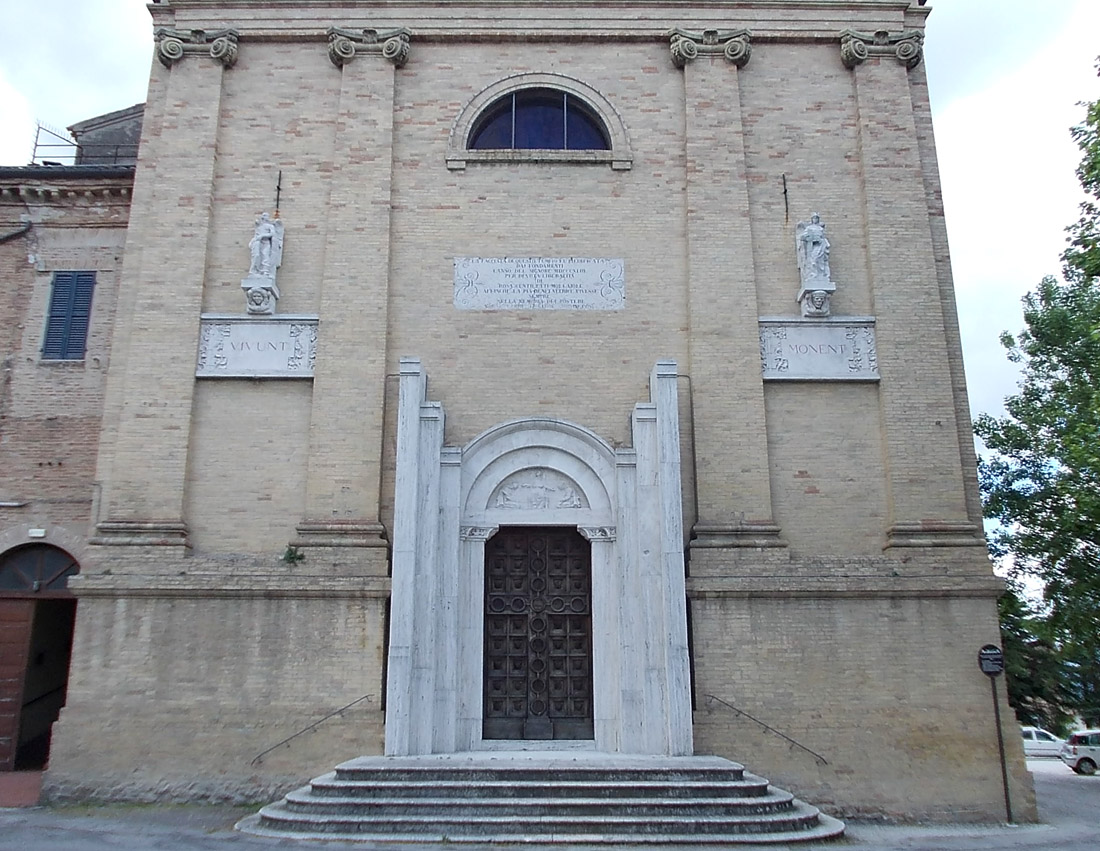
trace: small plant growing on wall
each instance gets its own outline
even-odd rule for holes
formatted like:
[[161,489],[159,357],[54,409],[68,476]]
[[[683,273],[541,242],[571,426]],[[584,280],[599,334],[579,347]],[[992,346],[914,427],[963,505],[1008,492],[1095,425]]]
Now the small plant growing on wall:
[[291,545],[288,545],[281,558],[282,561],[288,564],[295,564],[305,560],[305,554],[296,547]]

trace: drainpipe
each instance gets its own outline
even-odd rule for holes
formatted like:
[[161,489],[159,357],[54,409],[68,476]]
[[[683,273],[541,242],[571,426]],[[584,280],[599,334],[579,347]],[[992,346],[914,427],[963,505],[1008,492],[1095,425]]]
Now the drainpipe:
[[6,234],[0,235],[0,244],[24,235],[30,231],[32,227],[32,223],[29,217],[25,215],[20,218],[24,223],[21,229]]

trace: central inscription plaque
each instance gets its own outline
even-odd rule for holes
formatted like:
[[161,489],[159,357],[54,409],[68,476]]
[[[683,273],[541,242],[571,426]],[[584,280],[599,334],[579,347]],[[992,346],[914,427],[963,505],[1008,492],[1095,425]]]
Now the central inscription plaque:
[[623,259],[516,257],[492,258],[456,257],[454,261],[454,304],[456,308],[466,310],[622,310],[625,305],[624,263]]

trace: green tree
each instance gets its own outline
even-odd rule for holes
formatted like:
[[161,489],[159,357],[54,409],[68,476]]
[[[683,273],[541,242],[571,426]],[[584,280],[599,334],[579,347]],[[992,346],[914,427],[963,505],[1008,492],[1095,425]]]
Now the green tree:
[[1062,735],[1070,725],[1076,704],[1075,679],[1051,636],[1045,618],[1030,605],[1018,583],[1010,581],[1006,592],[998,602],[1009,702],[1021,724],[1038,726]]
[[1006,333],[1000,337],[1010,360],[1021,365],[1020,392],[1005,399],[1005,416],[980,415],[974,429],[989,451],[979,464],[979,477],[986,517],[998,523],[990,539],[990,550],[1014,575],[1029,574],[1042,580],[1046,607],[1044,631],[1059,650],[1072,680],[1069,697],[1074,709],[1100,723],[1100,205],[1100,103],[1089,103],[1084,123],[1071,131],[1084,156],[1076,174],[1089,197],[1081,206],[1082,218],[1068,229],[1071,243],[1063,255],[1063,280],[1048,277],[1023,299],[1025,328],[1016,336]]

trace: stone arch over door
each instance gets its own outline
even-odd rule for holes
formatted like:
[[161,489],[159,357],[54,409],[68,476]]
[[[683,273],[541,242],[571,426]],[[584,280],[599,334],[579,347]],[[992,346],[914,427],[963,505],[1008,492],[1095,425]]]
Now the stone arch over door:
[[617,579],[617,471],[615,450],[594,432],[576,424],[549,418],[531,418],[501,423],[475,438],[461,452],[459,501],[460,527],[458,586],[466,591],[457,608],[459,642],[456,655],[459,706],[470,708],[458,718],[456,734],[460,750],[509,746],[483,737],[484,695],[482,691],[485,636],[483,630],[486,543],[503,527],[573,527],[590,542],[594,734],[592,747],[617,751],[616,710],[620,688],[614,649],[607,645],[606,636],[618,634]]
[[48,544],[34,543],[18,546],[0,554],[0,661],[0,706],[10,706],[13,710],[0,712],[0,771],[43,768],[48,760],[51,729],[66,699],[77,600],[68,589],[68,579],[79,572],[79,565],[67,551]]
[[387,754],[447,753],[498,747],[482,737],[483,611],[485,543],[503,526],[573,526],[591,542],[594,738],[587,746],[600,751],[678,755],[692,751],[675,363],[660,361],[651,376],[651,402],[637,404],[632,415],[633,448],[617,449],[588,428],[556,418],[524,418],[497,424],[462,447],[445,447],[443,407],[426,399],[426,378],[417,359],[403,359],[399,402],[390,640],[388,663],[386,742]]

